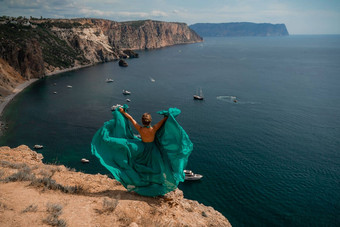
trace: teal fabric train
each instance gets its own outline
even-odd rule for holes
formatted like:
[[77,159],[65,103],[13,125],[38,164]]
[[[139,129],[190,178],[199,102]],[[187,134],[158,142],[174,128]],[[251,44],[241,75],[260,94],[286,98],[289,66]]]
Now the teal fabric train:
[[[108,169],[119,182],[129,191],[133,191],[141,195],[148,196],[156,196],[163,195],[177,188],[178,184],[184,180],[184,169],[193,148],[193,146],[187,134],[174,118],[180,114],[180,110],[176,108],[171,108],[167,111],[159,111],[158,114],[168,116],[167,120],[161,128],[157,132],[154,142],[148,143],[142,142],[141,139],[135,136],[132,131],[128,120],[116,109],[113,113],[113,119],[104,123],[104,126],[97,131],[94,136],[91,143],[92,153],[99,158],[102,165]],[[124,105],[123,109],[127,110],[127,105]]]

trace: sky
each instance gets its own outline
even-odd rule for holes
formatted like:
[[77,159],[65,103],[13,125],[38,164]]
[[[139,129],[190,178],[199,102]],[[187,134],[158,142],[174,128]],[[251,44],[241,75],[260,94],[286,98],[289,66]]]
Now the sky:
[[53,18],[73,18],[86,17],[107,19],[117,21],[143,20],[148,19],[172,22],[183,22],[189,25],[196,23],[213,23],[244,22],[285,24],[290,34],[340,34],[340,0],[124,0],[18,0],[0,0],[0,16],[17,16]]

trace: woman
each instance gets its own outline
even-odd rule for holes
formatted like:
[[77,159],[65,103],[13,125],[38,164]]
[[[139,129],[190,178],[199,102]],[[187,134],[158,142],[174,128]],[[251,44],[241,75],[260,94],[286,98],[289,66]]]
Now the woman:
[[[151,126],[152,119],[150,114],[146,113],[142,115],[142,122],[143,126],[139,125],[126,111],[128,107],[125,105],[122,107],[118,108],[113,111],[113,119],[104,123],[103,127],[97,131],[93,138],[91,143],[92,153],[98,157],[102,165],[108,169],[119,182],[129,191],[133,191],[145,196],[154,196],[163,195],[177,188],[178,183],[185,180],[183,171],[187,163],[188,158],[192,150],[193,146],[188,136],[175,119],[180,112],[178,108],[171,108],[167,111],[159,111],[158,113],[165,116],[162,120],[153,126]],[[141,136],[141,139],[134,135],[129,123],[129,120]]]
[[141,136],[142,141],[146,143],[153,142],[157,131],[164,123],[167,119],[169,117],[165,116],[164,117],[164,118],[155,125],[152,128],[151,123],[152,119],[151,114],[147,113],[144,113],[142,116],[142,120],[143,126],[140,126],[129,114],[125,112],[123,108],[119,107],[119,111],[128,119],[129,119]]

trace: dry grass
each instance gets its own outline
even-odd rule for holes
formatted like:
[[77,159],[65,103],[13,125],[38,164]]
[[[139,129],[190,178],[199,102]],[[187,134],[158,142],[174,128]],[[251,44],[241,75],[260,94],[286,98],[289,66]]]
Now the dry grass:
[[31,171],[31,169],[29,167],[25,166],[17,172],[7,177],[3,180],[6,183],[10,182],[23,181],[33,181],[31,180],[35,179],[35,175],[30,173]]
[[28,167],[27,164],[23,163],[13,163],[6,161],[1,160],[0,162],[0,166],[4,167],[5,168],[20,169],[25,168],[23,167]]
[[61,219],[59,219],[59,215],[60,216],[62,212],[62,208],[64,208],[59,204],[54,204],[48,203],[47,206],[47,212],[49,213],[48,217],[43,220],[44,223],[53,226],[62,227],[66,227],[67,225],[65,220]]
[[97,213],[101,214],[105,213],[107,214],[111,213],[115,210],[119,203],[119,199],[118,198],[116,199],[112,199],[104,198],[103,201],[103,208],[101,210],[97,209],[96,210]]
[[32,204],[30,205],[26,208],[23,210],[22,209],[22,213],[31,212],[36,212],[38,207],[39,206],[35,205]]
[[[1,180],[6,183],[10,182],[25,181],[31,181],[30,186],[42,187],[46,190],[59,190],[65,193],[76,194],[80,194],[85,190],[80,186],[64,186],[56,182],[52,177],[54,173],[62,171],[62,168],[58,167],[54,168],[47,168],[39,171],[39,173],[42,177],[37,179],[36,175],[31,171],[38,168],[36,165],[31,168],[24,164],[19,163],[19,164],[7,162],[8,161],[0,161],[0,165],[7,168],[18,169],[17,172]],[[4,174],[3,170],[0,174],[0,178]]]

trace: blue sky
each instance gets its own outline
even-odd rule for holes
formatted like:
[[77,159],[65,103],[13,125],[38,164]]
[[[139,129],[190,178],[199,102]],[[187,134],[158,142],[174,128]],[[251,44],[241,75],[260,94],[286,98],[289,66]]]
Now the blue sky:
[[208,0],[132,0],[37,0],[0,0],[0,15],[15,16],[61,18],[90,17],[108,19],[118,21],[139,20],[150,19],[174,22],[184,22],[188,24],[201,23],[207,22],[212,23],[232,22],[279,23],[285,23],[290,34],[340,34],[340,0]]

